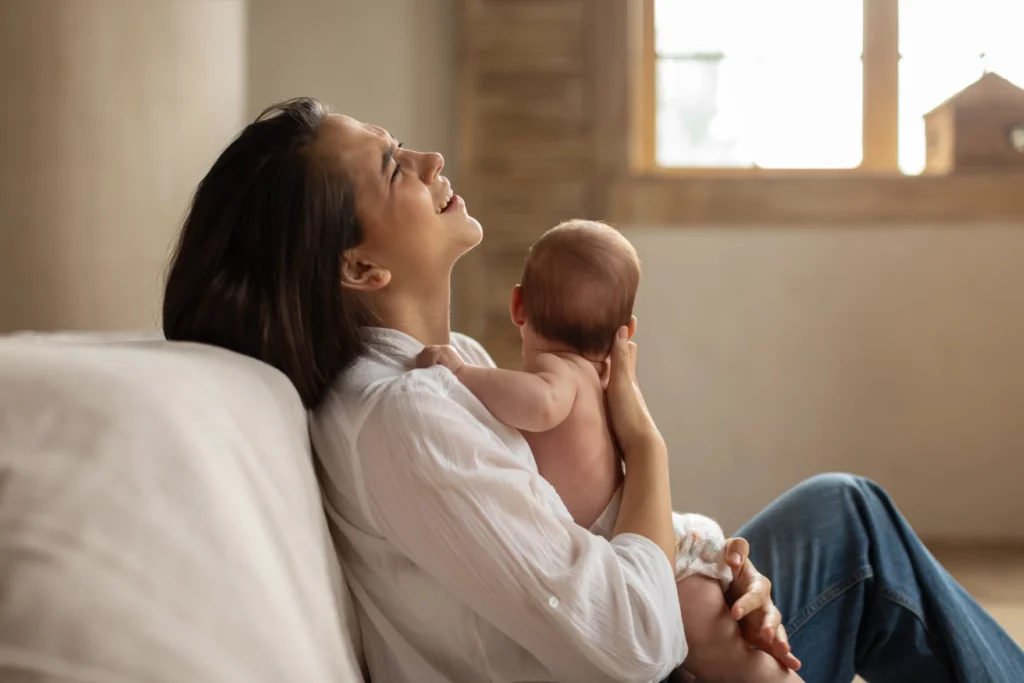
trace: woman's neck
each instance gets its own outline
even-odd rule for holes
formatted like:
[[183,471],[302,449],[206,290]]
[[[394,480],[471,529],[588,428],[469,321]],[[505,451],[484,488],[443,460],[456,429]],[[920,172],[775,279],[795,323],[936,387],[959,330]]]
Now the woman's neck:
[[372,304],[380,325],[384,327],[397,330],[410,336],[425,345],[445,345],[450,343],[450,283],[445,282],[445,286],[429,291],[393,293],[389,296],[383,291]]

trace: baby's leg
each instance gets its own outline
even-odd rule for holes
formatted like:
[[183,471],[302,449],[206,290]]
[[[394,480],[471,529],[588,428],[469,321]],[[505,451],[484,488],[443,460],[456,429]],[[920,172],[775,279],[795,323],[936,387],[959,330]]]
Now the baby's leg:
[[751,648],[743,638],[737,622],[732,616],[718,580],[705,576],[696,574],[676,582],[689,654],[683,666],[701,683],[766,682],[794,683],[802,680],[796,673],[785,669],[768,654]]
[[793,682],[802,680],[797,674],[784,668],[770,655],[750,648],[725,601],[724,591],[732,580],[732,571],[724,561],[725,539],[721,529],[714,521],[699,515],[686,514],[673,516],[676,538],[676,567],[677,589],[689,654],[684,667],[701,681],[709,683],[741,681],[766,682]]

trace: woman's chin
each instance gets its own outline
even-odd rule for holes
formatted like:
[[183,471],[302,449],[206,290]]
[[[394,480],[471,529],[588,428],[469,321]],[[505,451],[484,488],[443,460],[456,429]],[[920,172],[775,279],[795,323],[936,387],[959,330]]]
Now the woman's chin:
[[453,225],[451,229],[456,233],[455,240],[463,254],[475,247],[482,241],[483,233],[481,224],[474,218],[465,213],[458,222],[457,225]]
[[467,215],[468,221],[470,225],[470,231],[471,244],[469,248],[470,249],[479,245],[483,237],[483,231],[480,222],[476,219]]
[[483,233],[480,222],[467,213],[464,202],[458,197],[458,204],[454,201],[450,210],[440,215],[440,236],[446,244],[445,248],[456,261],[475,247],[482,241]]

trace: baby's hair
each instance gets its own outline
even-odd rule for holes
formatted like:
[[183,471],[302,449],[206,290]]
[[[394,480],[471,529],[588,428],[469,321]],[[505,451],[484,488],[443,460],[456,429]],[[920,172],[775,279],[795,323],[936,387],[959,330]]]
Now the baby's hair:
[[614,228],[597,221],[574,219],[562,223],[545,233],[532,247],[527,257],[521,284],[525,319],[541,337],[567,344],[582,355],[603,355],[608,352],[617,330],[630,321],[640,278],[640,262],[633,246]]

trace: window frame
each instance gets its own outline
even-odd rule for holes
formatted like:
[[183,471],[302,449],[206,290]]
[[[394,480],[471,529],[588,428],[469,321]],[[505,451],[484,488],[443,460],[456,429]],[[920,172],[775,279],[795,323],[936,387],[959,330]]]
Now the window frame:
[[847,169],[797,168],[783,169],[739,167],[666,166],[656,163],[656,124],[657,110],[656,73],[658,60],[655,42],[655,0],[640,0],[631,4],[630,33],[635,45],[633,71],[638,74],[633,95],[633,119],[636,123],[634,167],[638,170],[680,176],[718,177],[779,175],[784,176],[813,174],[835,176],[845,176],[869,173],[900,174],[898,155],[899,17],[899,0],[864,0],[864,18],[862,60],[863,75],[862,160],[858,167]]
[[[971,226],[981,223],[1024,227],[1024,172],[1007,169],[938,175],[904,175],[898,171],[896,136],[899,118],[886,116],[884,107],[873,105],[864,125],[872,127],[872,151],[865,150],[866,162],[856,169],[827,169],[677,168],[652,166],[644,153],[644,138],[653,134],[644,115],[643,38],[645,12],[652,17],[653,0],[586,0],[589,18],[587,26],[589,98],[592,108],[593,213],[617,225],[663,229],[754,228],[770,227],[803,228]],[[897,107],[898,59],[891,59],[890,81],[870,79],[876,85],[864,98]],[[895,52],[899,44],[891,39],[867,46],[873,56],[865,61],[885,70],[885,43]],[[886,16],[877,8],[899,9],[894,0],[868,0],[872,9],[871,24]]]

